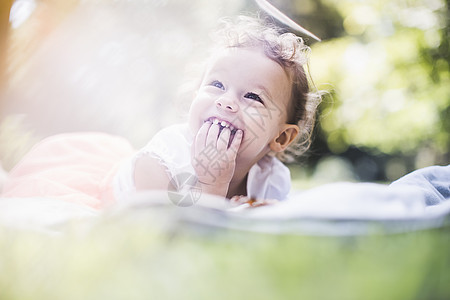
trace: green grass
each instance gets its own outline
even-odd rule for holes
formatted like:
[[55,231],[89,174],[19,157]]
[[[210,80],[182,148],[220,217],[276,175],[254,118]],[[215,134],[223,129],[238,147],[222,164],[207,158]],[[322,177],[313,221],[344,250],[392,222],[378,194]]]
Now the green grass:
[[391,235],[374,234],[365,236],[339,237],[292,235],[275,235],[227,230],[216,230],[177,223],[160,215],[144,211],[115,215],[105,215],[97,220],[75,222],[64,227],[63,234],[54,236],[35,232],[4,228],[0,229],[0,299],[66,299],[295,299],[450,299],[450,228],[445,228]]

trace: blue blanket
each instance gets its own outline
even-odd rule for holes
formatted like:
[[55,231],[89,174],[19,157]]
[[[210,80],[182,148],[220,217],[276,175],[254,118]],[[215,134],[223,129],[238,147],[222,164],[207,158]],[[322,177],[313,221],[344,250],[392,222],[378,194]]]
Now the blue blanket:
[[418,194],[422,195],[424,201],[427,206],[440,204],[447,200],[450,200],[450,165],[445,166],[432,166],[417,170],[404,176],[391,184],[392,187],[407,187],[415,190]]
[[[450,208],[450,165],[445,166],[433,166],[417,170],[401,178],[389,185],[370,183],[358,183],[342,182],[324,185],[309,190],[292,193],[288,200],[271,207],[263,207],[245,212],[246,217],[253,220],[250,226],[258,230],[262,228],[271,230],[275,232],[296,232],[318,234],[357,234],[375,231],[390,232],[399,232],[444,226],[449,224]],[[259,228],[256,224],[268,221],[272,222],[272,227],[265,224]]]

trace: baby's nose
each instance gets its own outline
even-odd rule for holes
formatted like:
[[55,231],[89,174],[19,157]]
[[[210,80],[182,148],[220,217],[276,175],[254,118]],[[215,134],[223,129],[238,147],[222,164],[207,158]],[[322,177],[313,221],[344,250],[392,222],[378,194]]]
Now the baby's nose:
[[228,98],[222,97],[216,100],[216,107],[223,109],[230,112],[237,112],[238,108],[238,104],[230,99]]

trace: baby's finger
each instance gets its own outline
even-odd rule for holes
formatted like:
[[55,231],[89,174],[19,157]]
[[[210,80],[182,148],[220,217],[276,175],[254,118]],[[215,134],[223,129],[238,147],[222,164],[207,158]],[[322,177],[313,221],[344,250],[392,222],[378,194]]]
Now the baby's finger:
[[220,152],[225,151],[227,150],[230,139],[231,134],[231,130],[228,128],[223,128],[218,138],[217,143],[217,150]]
[[214,122],[209,129],[206,139],[206,147],[211,147],[211,144],[215,149],[217,146],[217,141],[220,129],[220,127],[218,124],[214,124]]
[[243,131],[241,130],[237,130],[234,137],[228,150],[229,151],[235,156],[236,156],[239,148],[241,144],[243,137]]
[[195,138],[195,144],[194,142],[195,147],[195,151],[198,152],[205,148],[207,135],[212,123],[208,121],[201,126]]

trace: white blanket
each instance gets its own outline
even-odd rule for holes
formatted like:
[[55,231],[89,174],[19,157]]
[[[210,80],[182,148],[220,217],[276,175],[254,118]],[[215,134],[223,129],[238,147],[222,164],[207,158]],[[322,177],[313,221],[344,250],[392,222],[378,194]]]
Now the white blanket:
[[[449,225],[450,207],[450,165],[446,166],[435,166],[418,170],[409,174],[389,185],[370,183],[354,183],[344,182],[325,185],[304,191],[294,191],[287,200],[273,205],[241,210],[228,209],[226,202],[211,196],[204,197],[205,201],[201,201],[190,207],[177,207],[167,199],[167,190],[136,195],[135,200],[125,207],[116,207],[115,213],[133,213],[133,210],[157,210],[163,208],[160,212],[176,222],[187,223],[206,226],[278,233],[327,234],[336,235],[363,234],[379,230],[383,232],[400,232]],[[57,229],[58,225],[77,219],[102,215],[102,213],[86,206],[62,201],[42,198],[0,198],[0,223],[9,226],[42,230],[51,232]]]

